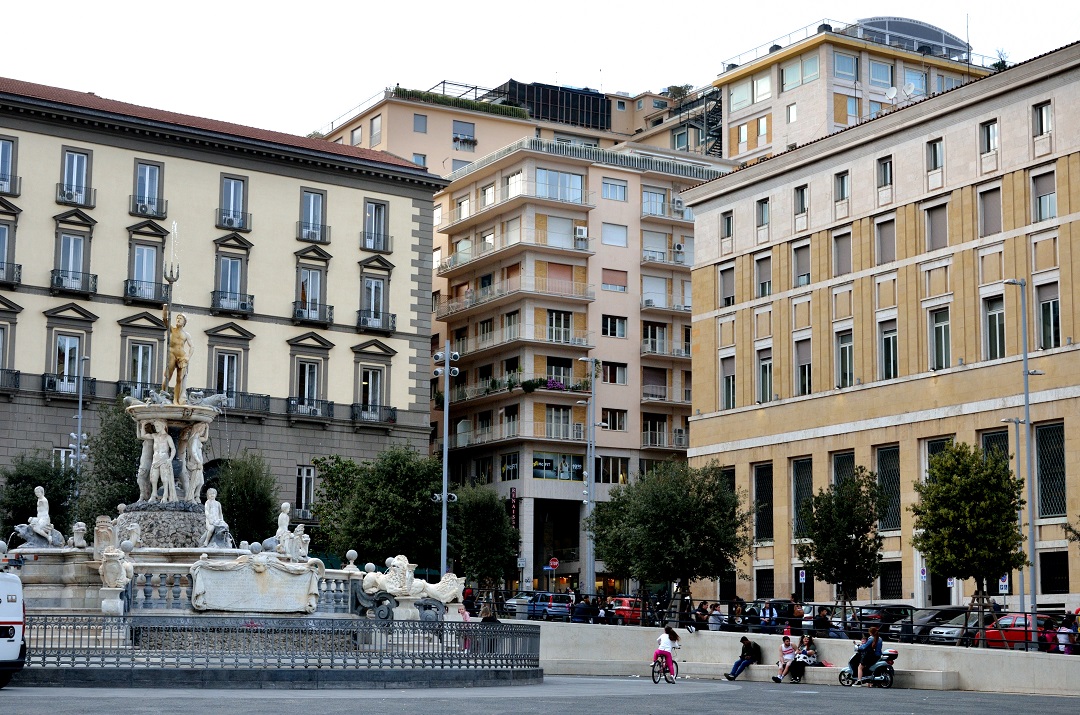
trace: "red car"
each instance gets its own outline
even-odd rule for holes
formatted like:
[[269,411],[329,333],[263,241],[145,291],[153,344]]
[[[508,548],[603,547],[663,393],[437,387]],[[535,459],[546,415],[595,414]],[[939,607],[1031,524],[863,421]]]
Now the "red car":
[[627,597],[616,597],[611,600],[609,608],[614,612],[614,622],[619,625],[628,624],[641,624],[642,616],[642,607],[641,600],[637,598]]
[[986,629],[986,646],[992,648],[1025,649],[1037,650],[1040,632],[1057,629],[1056,622],[1053,617],[1037,613],[1036,620],[1036,628],[1034,632],[1029,624],[1032,617],[1028,614],[1010,614],[1001,617]]

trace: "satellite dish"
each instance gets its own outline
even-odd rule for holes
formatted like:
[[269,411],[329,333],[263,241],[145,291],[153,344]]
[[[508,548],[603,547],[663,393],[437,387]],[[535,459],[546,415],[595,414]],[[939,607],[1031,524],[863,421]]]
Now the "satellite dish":
[[915,89],[915,85],[909,82],[903,86],[903,90],[906,97],[910,97],[913,93]]
[[894,100],[897,95],[897,87],[889,87],[886,93],[886,98],[889,100]]

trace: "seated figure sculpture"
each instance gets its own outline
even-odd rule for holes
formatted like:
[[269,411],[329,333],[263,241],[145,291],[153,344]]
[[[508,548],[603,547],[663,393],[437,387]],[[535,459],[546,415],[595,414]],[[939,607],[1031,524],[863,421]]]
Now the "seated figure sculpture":
[[233,542],[228,524],[224,520],[221,505],[217,500],[217,490],[212,488],[207,490],[204,510],[206,530],[200,542],[200,546],[214,546],[224,548],[233,548]]

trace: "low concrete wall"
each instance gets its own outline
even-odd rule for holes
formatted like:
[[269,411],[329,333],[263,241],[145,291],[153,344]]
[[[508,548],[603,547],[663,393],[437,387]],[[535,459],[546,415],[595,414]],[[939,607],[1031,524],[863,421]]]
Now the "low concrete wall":
[[[1080,658],[1055,654],[946,646],[886,643],[898,650],[896,687],[1038,694],[1080,695],[1080,681],[1075,676],[1080,666]],[[660,629],[635,627],[544,622],[541,627],[540,666],[547,675],[646,675]],[[742,633],[699,631],[693,634],[678,630],[683,648],[675,653],[680,665],[680,673],[696,677],[721,679],[740,654]],[[834,664],[837,668],[808,667],[806,682],[818,685],[838,685],[837,674],[854,652],[851,641],[844,639],[818,639],[820,657]],[[781,635],[746,634],[762,647],[765,662],[770,664],[778,660]],[[755,681],[767,681],[776,671],[771,664],[752,668],[740,678]]]

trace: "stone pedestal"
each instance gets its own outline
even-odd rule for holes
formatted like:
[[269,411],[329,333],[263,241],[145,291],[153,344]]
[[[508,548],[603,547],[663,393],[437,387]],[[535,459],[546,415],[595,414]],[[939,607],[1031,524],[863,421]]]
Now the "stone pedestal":
[[130,538],[133,528],[138,532],[137,548],[166,549],[178,548],[185,549],[197,549],[206,529],[203,507],[193,502],[154,503],[138,502],[126,507],[125,511],[116,519],[116,530],[119,540]]
[[125,589],[120,588],[116,588],[100,587],[99,594],[102,599],[101,604],[101,612],[105,615],[109,615],[120,616],[124,615],[124,606],[121,595]]
[[394,598],[398,604],[393,610],[394,614],[392,618],[396,621],[419,621],[419,611],[415,604],[418,599],[413,597],[408,597],[398,596]]

